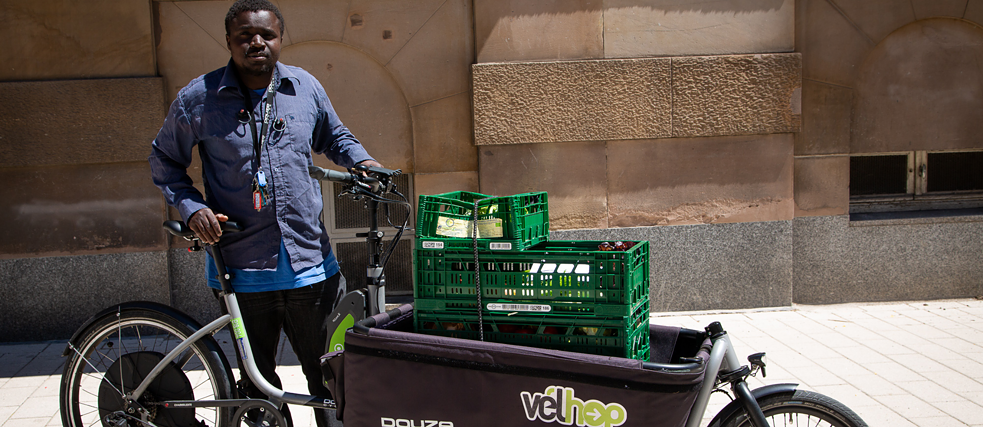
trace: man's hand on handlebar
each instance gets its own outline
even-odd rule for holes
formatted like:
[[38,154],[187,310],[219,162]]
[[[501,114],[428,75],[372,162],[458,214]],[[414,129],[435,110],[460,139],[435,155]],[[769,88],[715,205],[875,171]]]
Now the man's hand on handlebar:
[[311,177],[318,180],[337,182],[344,184],[345,188],[342,194],[363,195],[370,193],[378,196],[380,191],[386,192],[391,190],[392,178],[400,174],[400,170],[389,170],[376,161],[370,159],[362,161],[355,165],[346,172],[342,172],[311,165],[307,168]]
[[375,167],[384,168],[384,166],[376,161],[374,160],[368,159],[370,160],[365,160],[361,162],[360,162],[355,166],[362,165],[369,167]]
[[197,237],[205,244],[214,244],[218,242],[222,234],[221,222],[229,221],[228,215],[214,213],[210,208],[203,208],[192,215],[188,222],[188,226],[194,231]]
[[[367,168],[374,167],[380,168],[384,168],[385,167],[378,162],[374,160],[368,159],[370,160],[365,160],[356,164],[356,168],[363,166]],[[363,176],[368,176],[366,171],[362,171]]]

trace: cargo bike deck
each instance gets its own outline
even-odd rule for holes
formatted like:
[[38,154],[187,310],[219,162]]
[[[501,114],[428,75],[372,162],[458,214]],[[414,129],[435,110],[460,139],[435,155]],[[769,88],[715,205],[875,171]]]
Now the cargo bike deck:
[[703,331],[656,325],[649,325],[651,349],[648,361],[413,333],[412,305],[405,305],[395,310],[366,319],[347,332],[345,351],[326,354],[322,361],[325,376],[336,399],[339,414],[346,426],[521,426],[547,424],[589,426],[685,426],[704,381],[711,344]]

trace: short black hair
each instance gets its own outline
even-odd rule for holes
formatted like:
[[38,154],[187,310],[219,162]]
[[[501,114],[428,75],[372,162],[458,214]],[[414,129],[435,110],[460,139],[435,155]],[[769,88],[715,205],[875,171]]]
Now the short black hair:
[[285,25],[283,17],[280,11],[274,4],[267,0],[237,0],[230,8],[225,18],[226,35],[231,35],[230,27],[231,23],[240,13],[248,11],[254,12],[263,11],[268,11],[274,13],[279,22],[280,30],[280,36],[283,36]]

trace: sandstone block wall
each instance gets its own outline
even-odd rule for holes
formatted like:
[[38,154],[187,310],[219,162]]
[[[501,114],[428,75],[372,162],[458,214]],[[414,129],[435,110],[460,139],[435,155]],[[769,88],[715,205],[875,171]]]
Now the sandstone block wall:
[[[724,0],[704,3],[664,0],[278,0],[286,22],[282,59],[305,68],[322,82],[343,120],[382,163],[411,174],[409,197],[464,189],[496,194],[549,190],[554,233],[572,238],[646,238],[659,248],[653,259],[653,307],[667,310],[812,303],[978,294],[983,287],[969,261],[964,235],[976,233],[973,215],[956,222],[883,223],[864,228],[849,219],[849,155],[898,151],[983,149],[979,141],[983,88],[978,69],[983,5],[973,1]],[[145,299],[169,303],[205,318],[214,313],[213,302],[201,286],[200,255],[183,252],[184,242],[167,239],[158,227],[161,220],[174,217],[150,182],[145,158],[169,102],[190,79],[228,63],[223,21],[230,0],[0,1],[1,31],[12,59],[0,69],[0,192],[0,216],[10,231],[0,237],[0,340],[63,338],[90,313],[114,301]],[[957,253],[946,264],[925,263],[935,254]],[[738,301],[726,297],[736,292],[763,297]],[[330,228],[339,242],[355,231]],[[902,245],[881,252],[877,245]]]
[[551,195],[551,226],[555,229],[620,227],[725,222],[788,220],[792,218],[792,133],[800,127],[800,56],[795,53],[649,59],[490,63],[473,65],[475,143],[480,147],[479,170],[482,191],[493,195],[526,191],[548,191]]
[[600,228],[723,222],[788,220],[792,218],[792,138],[773,135],[796,133],[801,125],[801,57],[794,52],[794,2],[782,0],[753,2],[727,1],[695,4],[663,1],[507,1],[477,0],[475,6],[476,63],[472,68],[475,144],[479,146],[479,180],[482,193],[506,194],[523,191],[548,191],[551,195],[551,224],[554,229]]
[[753,1],[727,0],[711,2],[682,2],[670,0],[475,0],[475,26],[477,63],[494,62],[713,55],[777,52],[791,52],[794,48],[794,0],[763,0]]
[[657,138],[672,137],[672,84],[671,61],[667,59],[647,59],[643,60],[617,60],[479,64],[472,67],[475,118],[475,145],[481,145]]
[[160,226],[166,212],[159,192],[149,180],[149,143],[156,134],[166,110],[164,83],[156,71],[152,1],[95,0],[90,2],[13,0],[0,3],[0,18],[5,24],[0,32],[9,45],[10,60],[0,70],[0,179],[7,184],[0,186],[0,219],[6,226],[0,242],[0,341],[65,338],[89,316],[112,303],[134,300],[172,302],[164,252],[169,245]]
[[798,129],[801,111],[800,58],[799,54],[758,54],[737,56],[683,57],[645,59],[477,64],[473,67],[475,119],[475,145],[489,145],[550,142],[644,139],[790,133]]

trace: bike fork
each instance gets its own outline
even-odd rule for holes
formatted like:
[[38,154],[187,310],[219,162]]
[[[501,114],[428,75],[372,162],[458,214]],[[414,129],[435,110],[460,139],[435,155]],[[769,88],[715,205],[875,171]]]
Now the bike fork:
[[367,233],[357,233],[356,236],[361,237],[365,237],[368,248],[369,256],[369,260],[366,273],[366,284],[368,291],[368,316],[372,316],[384,311],[385,303],[385,279],[382,266],[382,255],[384,243],[383,241],[384,233],[378,229],[378,224],[377,211],[379,206],[379,202],[369,199],[367,205],[369,210],[370,226]]
[[732,389],[738,399],[742,401],[744,408],[748,415],[752,425],[759,427],[769,427],[769,425],[760,406],[751,392],[746,382],[742,379],[733,383],[732,384]]

